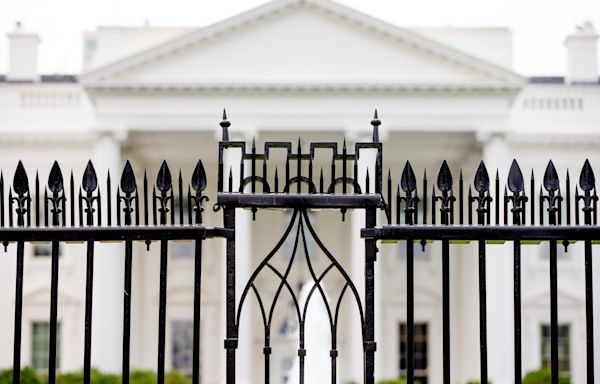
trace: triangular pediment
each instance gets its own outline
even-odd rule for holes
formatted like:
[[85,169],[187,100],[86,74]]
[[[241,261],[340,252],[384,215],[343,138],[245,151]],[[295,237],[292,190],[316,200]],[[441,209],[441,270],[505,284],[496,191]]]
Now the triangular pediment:
[[387,86],[415,84],[426,85],[519,85],[523,79],[513,72],[428,39],[412,32],[380,21],[328,0],[276,0],[260,7],[208,27],[199,29],[150,49],[83,75],[82,81],[89,86],[113,85],[134,86],[247,86],[350,86]]

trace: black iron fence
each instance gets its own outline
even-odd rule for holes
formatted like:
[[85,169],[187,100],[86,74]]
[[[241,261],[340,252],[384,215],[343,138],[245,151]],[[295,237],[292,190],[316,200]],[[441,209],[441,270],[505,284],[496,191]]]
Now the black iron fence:
[[[46,186],[41,187],[37,173],[32,190],[24,166],[19,162],[6,199],[4,180],[0,175],[0,241],[6,247],[16,242],[16,283],[13,382],[20,382],[24,262],[25,242],[48,241],[52,243],[48,382],[54,383],[56,378],[59,248],[61,241],[81,241],[87,244],[84,353],[84,383],[90,383],[94,247],[96,242],[110,240],[124,242],[122,382],[129,383],[131,311],[132,250],[132,241],[160,241],[160,257],[157,370],[159,384],[165,380],[165,339],[167,300],[167,277],[169,241],[182,239],[195,240],[193,331],[193,382],[199,383],[200,313],[202,242],[211,237],[226,238],[226,332],[224,344],[226,352],[226,383],[234,383],[239,335],[243,309],[249,296],[255,296],[264,331],[263,360],[266,384],[271,380],[271,334],[276,304],[284,291],[291,297],[299,331],[298,338],[299,382],[305,382],[305,324],[309,301],[316,296],[326,305],[330,334],[330,378],[326,381],[337,382],[338,330],[341,301],[348,295],[359,313],[364,357],[364,383],[374,384],[376,343],[375,336],[375,266],[378,240],[406,240],[407,270],[407,380],[414,384],[414,267],[414,246],[424,246],[431,240],[441,241],[443,308],[443,383],[450,384],[450,243],[455,240],[477,241],[479,253],[479,304],[481,383],[487,382],[486,242],[500,240],[513,242],[514,272],[514,347],[515,382],[521,382],[521,243],[527,240],[543,240],[549,243],[551,356],[552,382],[558,383],[557,246],[569,247],[572,241],[584,241],[585,269],[587,383],[594,382],[592,272],[592,243],[600,239],[594,174],[588,161],[584,163],[578,183],[573,183],[567,175],[562,187],[552,161],[548,165],[538,197],[533,172],[528,187],[516,160],[512,164],[506,183],[497,176],[492,182],[482,161],[471,184],[461,174],[456,188],[448,163],[442,162],[435,185],[430,187],[425,173],[419,195],[417,177],[408,161],[397,184],[389,172],[386,184],[382,179],[383,151],[378,132],[380,122],[376,114],[372,122],[373,136],[370,142],[355,143],[353,149],[335,142],[315,142],[304,149],[301,142],[266,142],[260,151],[254,141],[248,149],[245,142],[229,140],[229,121],[224,113],[222,122],[223,138],[219,145],[217,195],[214,211],[223,211],[223,228],[210,228],[201,224],[207,181],[202,161],[198,161],[191,179],[185,183],[180,173],[175,183],[167,164],[163,163],[151,188],[146,172],[140,189],[130,163],[126,163],[118,185],[109,176],[100,184],[91,161],[86,167],[81,183],[75,183],[72,172],[67,184],[58,164],[53,164]],[[283,235],[258,263],[239,296],[236,292],[235,210],[249,207],[255,216],[261,209],[288,208],[292,215]],[[365,210],[365,222],[361,233],[365,240],[364,288],[362,292],[315,229],[307,212],[314,208],[340,210],[342,221],[348,209]],[[311,288],[303,302],[289,278],[292,265],[303,257],[310,271]],[[277,268],[272,259],[288,238],[294,240],[292,255],[284,268]],[[317,273],[306,243],[311,238],[327,261],[325,269]],[[255,282],[265,273],[275,280],[275,295],[267,298]],[[322,280],[333,273],[344,283],[338,295],[327,293]],[[284,151],[284,161],[274,165],[273,150]],[[377,212],[385,212],[387,224],[377,228]],[[317,159],[316,151],[328,152],[327,160]]]
[[[51,279],[48,383],[56,383],[59,258],[60,243],[70,241],[85,242],[87,246],[85,302],[85,325],[83,367],[84,382],[89,384],[91,377],[92,308],[95,243],[101,241],[120,241],[124,243],[124,267],[123,298],[122,383],[129,383],[130,358],[131,301],[135,294],[132,290],[132,257],[134,241],[145,241],[149,248],[151,241],[160,241],[160,284],[157,369],[159,383],[165,380],[165,341],[167,298],[167,257],[169,240],[195,240],[193,366],[194,377],[199,375],[199,343],[202,243],[206,237],[231,237],[233,232],[220,228],[209,228],[202,225],[202,203],[208,199],[203,193],[207,183],[202,161],[198,161],[185,193],[181,171],[175,188],[167,163],[163,162],[151,191],[146,173],[143,178],[143,188],[138,187],[132,166],[127,161],[116,189],[109,173],[105,183],[100,184],[91,160],[85,169],[81,183],[76,184],[72,172],[67,185],[57,162],[53,164],[45,187],[40,187],[40,180],[36,173],[34,188],[30,189],[29,179],[22,162],[18,163],[12,184],[8,188],[8,199],[4,199],[4,179],[0,175],[0,240],[6,249],[10,243],[16,242],[16,283],[13,376],[13,383],[20,383],[22,314],[24,269],[24,243],[51,241]],[[175,204],[179,205],[181,214],[176,219]],[[188,209],[186,215],[183,209],[186,199]]]
[[[562,186],[553,162],[548,162],[536,201],[537,184],[532,170],[528,191],[519,163],[513,159],[506,182],[500,180],[498,173],[492,183],[484,162],[479,164],[472,183],[465,183],[461,169],[458,184],[457,198],[454,194],[455,184],[448,164],[444,161],[440,167],[435,185],[428,189],[427,174],[422,175],[422,196],[417,195],[417,180],[410,163],[406,163],[394,196],[392,191],[394,184],[390,176],[387,182],[387,201],[396,203],[386,205],[387,226],[362,230],[363,238],[381,240],[406,240],[407,268],[407,374],[409,383],[414,382],[414,254],[415,241],[424,248],[429,240],[442,241],[443,338],[443,383],[450,383],[451,332],[450,327],[450,242],[477,241],[479,268],[479,305],[480,383],[488,383],[486,290],[486,242],[502,241],[513,242],[514,344],[514,382],[520,384],[522,380],[521,272],[521,246],[524,241],[547,241],[549,245],[550,317],[550,365],[553,383],[559,383],[558,281],[557,246],[564,246],[565,250],[575,241],[584,241],[587,383],[594,383],[594,369],[592,243],[600,239],[600,231],[597,225],[597,196],[594,173],[587,159],[581,170],[578,184],[571,182],[568,170]],[[465,186],[469,189],[465,197]],[[422,214],[419,218],[419,207]]]

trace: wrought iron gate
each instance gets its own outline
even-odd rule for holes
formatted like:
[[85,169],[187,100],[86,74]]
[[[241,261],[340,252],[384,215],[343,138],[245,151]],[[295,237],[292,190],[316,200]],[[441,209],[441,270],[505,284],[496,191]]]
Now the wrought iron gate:
[[[235,383],[235,361],[241,310],[250,291],[256,295],[263,320],[265,382],[270,383],[270,355],[272,351],[269,341],[273,311],[282,289],[286,289],[293,298],[300,330],[298,343],[299,373],[299,382],[304,383],[304,361],[307,352],[304,343],[304,327],[308,305],[315,292],[323,299],[329,316],[331,333],[331,383],[337,382],[337,334],[340,305],[347,290],[353,296],[360,314],[364,356],[364,383],[374,384],[375,342],[374,304],[376,247],[374,239],[366,239],[365,246],[364,294],[359,293],[351,278],[317,234],[307,213],[311,209],[341,210],[343,216],[348,209],[364,209],[366,213],[365,228],[375,228],[377,210],[384,207],[382,195],[382,146],[379,140],[378,129],[380,122],[376,115],[372,122],[373,128],[372,142],[356,143],[353,152],[349,152],[345,141],[340,152],[337,142],[322,142],[310,143],[309,150],[304,152],[299,138],[294,153],[292,142],[264,142],[264,152],[259,153],[254,142],[248,152],[245,142],[229,141],[228,124],[225,113],[222,120],[223,138],[219,146],[219,181],[217,206],[224,209],[224,227],[235,230],[235,209],[240,208],[250,208],[255,215],[258,210],[280,208],[293,209],[293,214],[285,233],[259,265],[246,284],[240,300],[236,304],[235,281],[235,256],[234,237],[227,240],[227,336],[225,343],[227,354],[227,383]],[[294,261],[292,256],[285,270],[281,272],[269,262],[282,245],[296,222],[298,227],[295,242],[297,246],[299,236],[303,237],[305,258],[313,281],[310,293],[304,304],[300,303],[294,290],[287,281],[288,275]],[[271,272],[279,282],[276,294],[269,306],[265,307],[261,294],[254,284],[256,277],[263,271]],[[306,230],[331,263],[322,273],[316,274],[311,265],[311,258],[306,247]],[[322,285],[322,278],[334,271],[339,273],[345,282],[341,293],[330,302]],[[269,164],[270,152],[277,148],[285,150],[284,176],[279,181],[279,172],[276,167],[273,176],[269,178]],[[315,152],[319,149],[330,151],[328,181],[324,178],[323,167],[315,177]],[[233,167],[226,168],[225,150],[239,148],[239,181],[235,184]],[[365,164],[365,181],[358,179],[361,151],[374,150],[374,160],[370,166]],[[249,175],[244,175],[247,168],[251,170]]]
[[[507,241],[513,244],[514,274],[514,382],[521,383],[521,244],[548,241],[550,283],[551,365],[553,383],[558,383],[557,248],[560,244],[566,249],[575,241],[584,241],[585,271],[587,381],[594,382],[592,270],[592,244],[600,240],[595,179],[589,161],[584,163],[575,192],[568,174],[562,186],[553,163],[549,161],[537,201],[534,192],[537,186],[532,174],[528,189],[518,163],[513,161],[505,188],[498,176],[491,182],[484,163],[480,163],[471,186],[460,174],[457,193],[449,165],[443,161],[434,186],[429,187],[426,173],[423,177],[421,195],[417,191],[417,179],[410,163],[406,163],[398,184],[389,174],[385,184],[382,179],[382,148],[378,132],[380,123],[376,113],[372,122],[372,141],[355,144],[353,150],[334,142],[314,142],[304,149],[301,142],[266,142],[261,152],[253,141],[249,150],[245,142],[229,140],[229,122],[224,114],[222,123],[223,137],[219,145],[217,197],[214,209],[223,211],[223,228],[210,228],[201,224],[207,179],[202,162],[198,161],[190,181],[184,184],[181,172],[175,186],[167,163],[163,162],[151,191],[146,172],[140,189],[131,164],[127,161],[117,188],[109,176],[101,186],[91,161],[86,167],[81,184],[75,184],[72,172],[67,187],[57,162],[52,166],[46,187],[41,188],[37,173],[32,190],[23,164],[19,162],[5,200],[4,178],[0,176],[0,240],[5,248],[16,242],[16,281],[13,382],[20,382],[24,262],[25,242],[48,241],[52,243],[51,270],[49,382],[53,384],[56,378],[59,248],[60,242],[77,241],[87,243],[85,311],[84,382],[90,384],[93,274],[95,242],[118,241],[124,243],[122,382],[129,383],[131,311],[132,289],[132,246],[134,241],[160,241],[160,257],[157,370],[159,384],[165,381],[165,338],[167,303],[167,277],[169,241],[183,239],[195,240],[194,287],[193,383],[199,382],[201,268],[203,240],[219,236],[226,239],[226,339],[226,383],[235,384],[236,358],[243,307],[252,295],[256,297],[264,331],[263,360],[266,384],[270,382],[272,320],[276,304],[283,291],[290,295],[299,329],[298,344],[299,382],[304,383],[306,349],[304,331],[308,305],[316,296],[326,304],[330,331],[330,377],[322,380],[337,383],[338,327],[340,304],[345,295],[351,298],[360,315],[364,360],[364,383],[373,384],[375,379],[375,267],[378,240],[406,240],[407,280],[408,383],[414,383],[414,246],[426,247],[429,241],[441,241],[443,304],[443,383],[450,384],[450,244],[476,240],[479,254],[479,305],[481,382],[487,382],[486,250],[490,241]],[[282,236],[259,262],[237,299],[236,284],[235,211],[241,208],[251,209],[254,215],[265,209],[289,209],[292,214]],[[316,230],[309,215],[311,209],[338,210],[342,220],[349,209],[365,210],[365,221],[362,235],[365,240],[364,288],[362,292]],[[303,255],[309,269],[312,284],[304,303],[289,281],[290,268],[299,258]],[[271,261],[288,238],[293,238],[293,253],[283,270],[277,267]],[[314,268],[306,243],[310,237],[327,260],[327,267],[318,273]],[[275,293],[269,302],[254,282],[263,274],[270,274],[276,281]],[[336,274],[343,282],[343,289],[336,297],[327,292],[322,282],[327,274]],[[316,160],[316,150],[330,151],[326,172]],[[275,149],[285,151],[284,164],[272,165],[270,156]],[[378,210],[385,213],[387,225],[377,226]],[[176,204],[181,214],[175,217]]]

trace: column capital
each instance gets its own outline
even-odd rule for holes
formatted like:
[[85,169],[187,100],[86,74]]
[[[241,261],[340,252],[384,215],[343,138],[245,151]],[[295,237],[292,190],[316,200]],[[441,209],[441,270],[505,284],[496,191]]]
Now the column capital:
[[120,144],[128,139],[129,133],[126,129],[122,128],[118,128],[102,126],[93,126],[90,130],[94,138],[95,139],[108,138],[113,140]]
[[480,131],[476,133],[476,138],[479,143],[486,144],[496,140],[501,140],[506,141],[508,140],[508,136],[507,132],[503,131],[497,131],[493,130],[495,131]]

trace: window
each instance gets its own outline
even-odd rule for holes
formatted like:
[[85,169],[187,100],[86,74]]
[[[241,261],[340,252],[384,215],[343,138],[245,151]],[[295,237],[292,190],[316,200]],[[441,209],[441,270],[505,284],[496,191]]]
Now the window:
[[[50,257],[52,254],[52,244],[49,242],[45,243],[39,242],[41,243],[36,243],[32,244],[33,248],[33,256],[36,257]],[[62,244],[59,245],[58,256],[60,257],[62,253]]]
[[[32,322],[31,344],[31,357],[32,359],[31,364],[34,369],[41,370],[47,370],[49,361],[49,346],[50,322]],[[57,339],[57,344],[56,367],[60,368],[60,352],[61,330],[60,323],[58,323],[56,331]]]
[[193,364],[193,322],[186,320],[177,320],[171,322],[172,338],[172,368],[190,377],[192,376]]
[[[566,377],[570,377],[570,329],[569,325],[562,325],[558,324],[558,366],[560,374]],[[546,325],[541,325],[541,354],[542,360],[541,364],[543,368],[550,369],[551,365],[551,336],[550,325],[544,324]]]
[[[427,323],[414,323],[414,355],[415,379],[419,381],[422,384],[427,384],[428,366],[428,342]],[[401,323],[400,326],[400,377],[407,377],[408,361],[407,325],[407,323]]]

